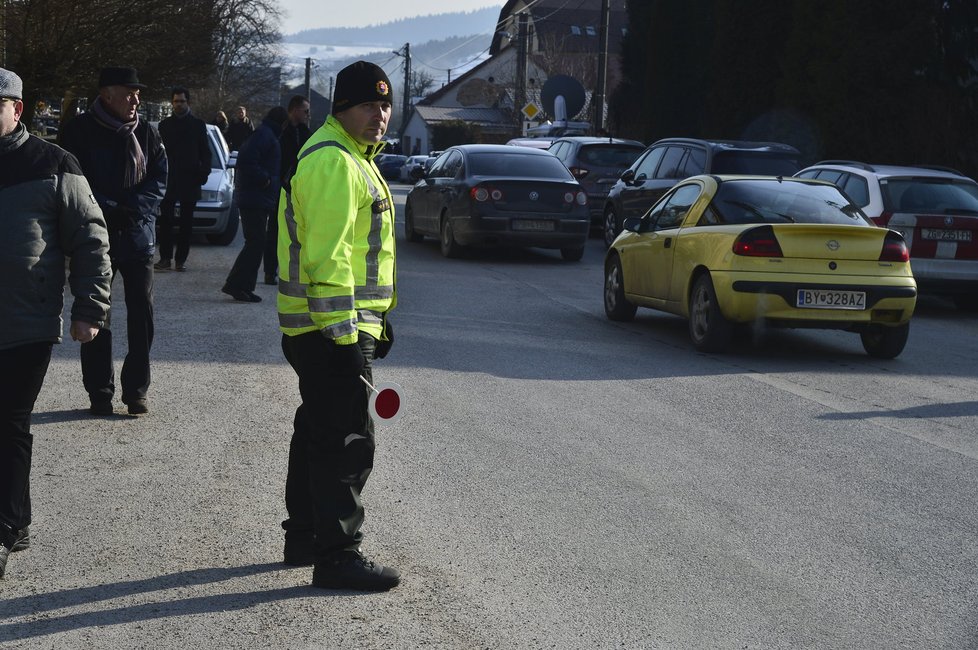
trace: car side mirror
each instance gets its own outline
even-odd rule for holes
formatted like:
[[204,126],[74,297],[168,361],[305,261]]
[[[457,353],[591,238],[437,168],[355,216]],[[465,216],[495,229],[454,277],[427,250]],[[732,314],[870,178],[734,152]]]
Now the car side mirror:
[[229,157],[227,165],[228,169],[233,169],[236,165],[237,156],[238,152],[236,151],[231,151]]
[[626,183],[629,183],[633,181],[635,177],[635,173],[633,169],[626,169],[620,176],[621,180]]
[[416,165],[410,170],[409,175],[413,180],[417,181],[425,177],[425,171],[422,165]]
[[623,230],[634,232],[641,232],[641,228],[643,222],[641,218],[633,217],[629,217],[624,220],[623,225]]

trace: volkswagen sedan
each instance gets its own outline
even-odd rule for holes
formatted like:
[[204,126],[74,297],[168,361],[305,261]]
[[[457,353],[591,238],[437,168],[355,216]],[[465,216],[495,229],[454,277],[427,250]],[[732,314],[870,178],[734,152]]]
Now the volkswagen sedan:
[[439,238],[442,254],[448,257],[457,257],[465,246],[505,246],[559,249],[564,260],[575,261],[582,259],[587,239],[590,219],[585,191],[561,162],[547,151],[501,145],[459,145],[445,150],[434,162],[430,170],[416,172],[419,180],[407,196],[405,214],[405,234],[410,242],[419,242],[427,235]]
[[908,247],[900,233],[875,226],[838,188],[827,183],[777,177],[732,177],[699,175],[678,184],[641,217],[625,219],[623,232],[615,239],[605,258],[604,307],[610,320],[632,320],[639,305],[686,316],[693,345],[701,351],[721,351],[728,346],[735,325],[762,322],[773,326],[845,329],[859,334],[866,353],[877,358],[894,358],[904,350],[918,290],[910,268]]

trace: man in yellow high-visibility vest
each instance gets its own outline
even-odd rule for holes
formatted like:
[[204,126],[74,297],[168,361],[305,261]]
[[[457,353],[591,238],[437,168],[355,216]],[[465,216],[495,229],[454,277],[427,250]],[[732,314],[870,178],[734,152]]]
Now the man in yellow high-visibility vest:
[[360,551],[364,513],[360,493],[372,469],[375,446],[373,427],[368,411],[369,392],[361,377],[372,383],[371,360],[385,356],[394,338],[387,313],[396,305],[394,211],[390,190],[372,160],[382,148],[392,109],[390,81],[381,67],[360,60],[337,73],[332,113],[299,151],[297,166],[279,201],[279,280],[278,311],[284,354],[298,376],[302,403],[296,412],[286,487],[285,562],[292,565],[314,565],[313,586],[378,591],[396,587],[400,577],[395,570],[367,560]]

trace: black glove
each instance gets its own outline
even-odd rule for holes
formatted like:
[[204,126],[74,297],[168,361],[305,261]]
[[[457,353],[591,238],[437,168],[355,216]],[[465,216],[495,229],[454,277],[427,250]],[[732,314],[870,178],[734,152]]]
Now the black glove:
[[378,339],[375,349],[375,358],[379,358],[382,359],[386,357],[393,345],[394,341],[394,330],[391,321],[385,317],[385,324],[382,336],[386,335],[386,340],[382,340]]
[[336,374],[357,376],[361,375],[365,365],[365,359],[359,345],[355,343],[346,345],[342,345],[335,343],[332,339],[327,339],[327,344],[330,349],[330,367]]

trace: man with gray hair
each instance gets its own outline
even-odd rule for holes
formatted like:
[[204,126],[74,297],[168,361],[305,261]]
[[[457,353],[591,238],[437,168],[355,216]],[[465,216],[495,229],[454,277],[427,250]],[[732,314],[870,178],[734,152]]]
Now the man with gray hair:
[[[127,352],[121,371],[122,402],[127,405],[129,414],[136,416],[148,413],[147,393],[150,382],[150,351],[154,336],[153,309],[153,263],[156,247],[156,222],[167,181],[167,159],[160,136],[156,129],[138,116],[141,89],[147,87],[138,81],[136,69],[129,67],[106,67],[100,72],[98,96],[87,112],[69,121],[61,132],[62,146],[76,156],[102,210],[108,227],[113,276],[117,271],[122,275],[127,314]],[[98,338],[80,347],[83,384],[90,397],[92,415],[109,416],[114,413],[112,400],[115,390],[112,351],[112,330],[107,324]]]
[[70,337],[84,344],[94,340],[108,318],[110,294],[110,261],[108,255],[108,237],[103,216],[75,157],[58,147],[29,134],[21,119],[23,112],[23,82],[17,74],[0,67],[0,222],[5,226],[0,242],[0,301],[3,306],[3,326],[0,330],[0,525],[0,578],[4,575],[9,554],[28,548],[31,511],[29,480],[32,455],[31,415],[49,364],[53,343],[61,343],[66,258],[69,266],[68,284],[74,299],[71,311]]

